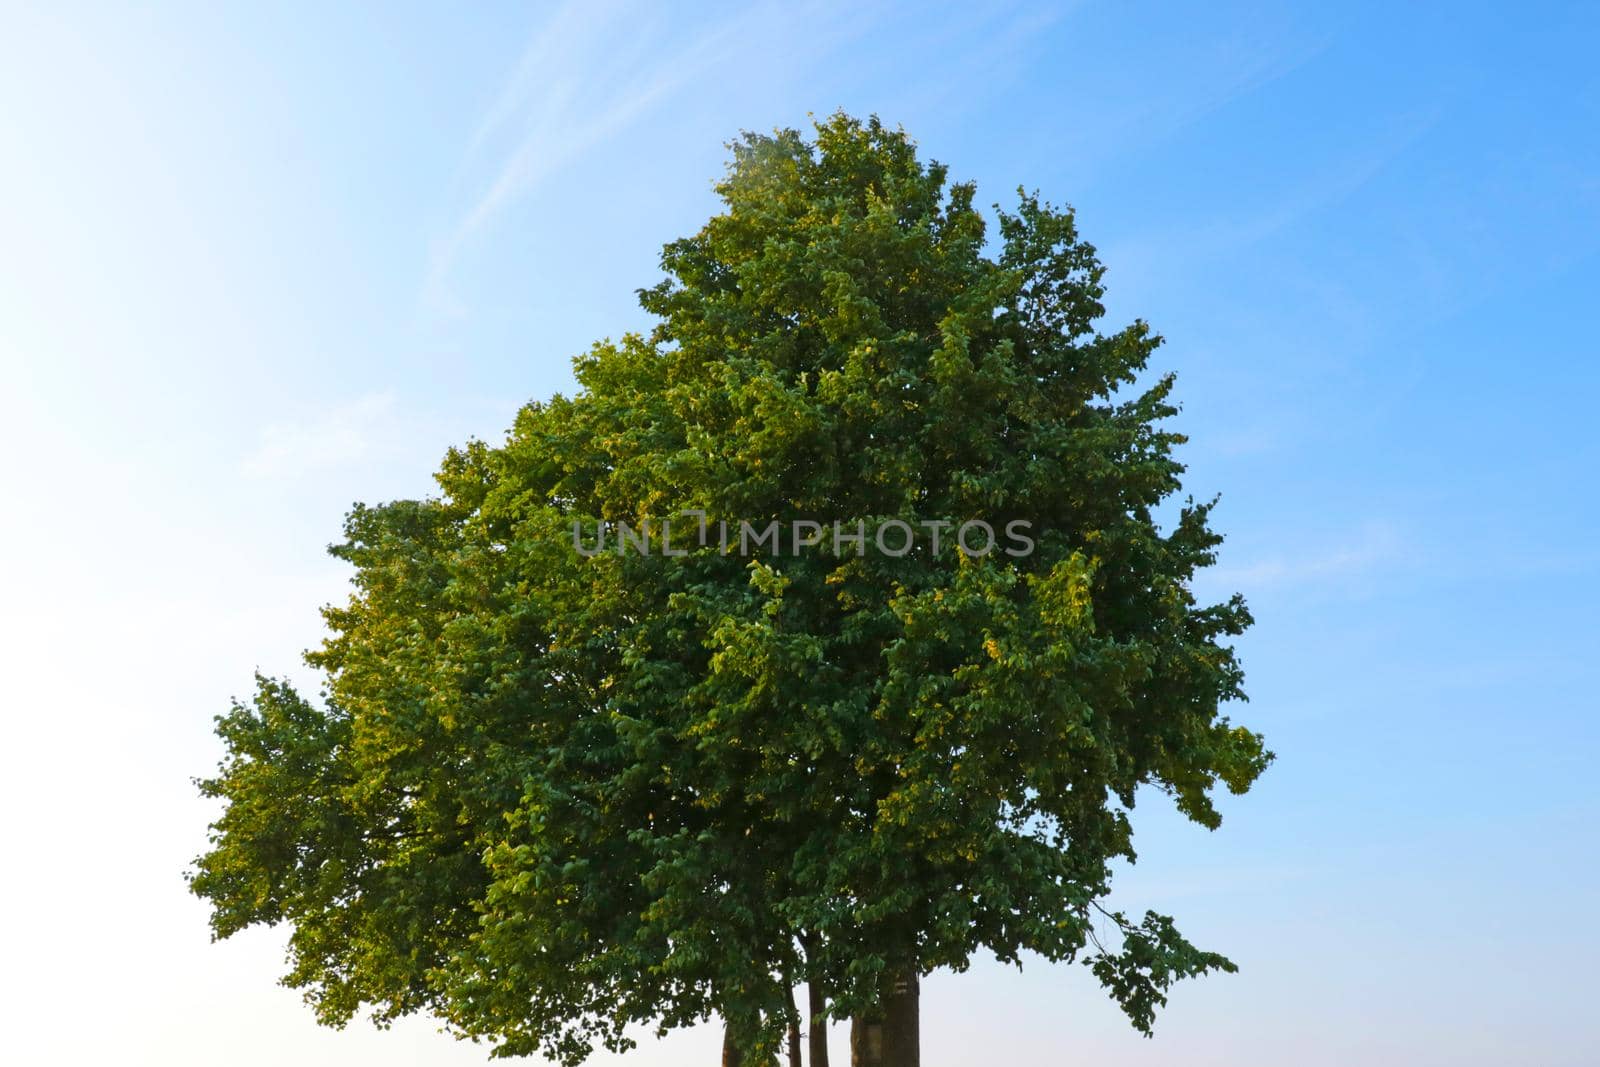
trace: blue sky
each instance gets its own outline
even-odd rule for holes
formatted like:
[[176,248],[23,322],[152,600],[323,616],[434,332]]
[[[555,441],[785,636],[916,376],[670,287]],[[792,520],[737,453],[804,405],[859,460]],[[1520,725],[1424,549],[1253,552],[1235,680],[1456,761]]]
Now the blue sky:
[[[1119,879],[1118,903],[1173,912],[1195,940],[1233,955],[1242,973],[1179,986],[1152,1042],[1138,1039],[1079,968],[981,966],[925,988],[927,1067],[987,1062],[1234,1065],[1591,1063],[1600,1033],[1589,999],[1597,935],[1597,708],[1596,291],[1600,286],[1600,11],[1580,5],[971,5],[575,3],[557,6],[89,5],[0,3],[0,440],[8,456],[3,541],[9,610],[0,615],[0,789],[9,843],[4,1045],[18,1063],[478,1064],[484,1055],[417,1022],[388,1033],[320,1031],[277,977],[282,937],[267,931],[214,947],[180,877],[208,817],[188,782],[217,759],[208,721],[260,669],[294,675],[345,575],[323,552],[350,501],[420,494],[446,445],[501,432],[520,403],[571,387],[568,359],[595,339],[647,325],[632,291],[655,280],[658,247],[706,218],[727,138],[841,108],[898,123],[991,203],[1023,184],[1071,205],[1108,265],[1112,322],[1143,316],[1168,338],[1157,363],[1178,371],[1192,492],[1224,496],[1216,521],[1230,537],[1206,592],[1246,592],[1259,623],[1242,644],[1252,701],[1237,717],[1266,732],[1280,761],[1211,835],[1150,804],[1140,809],[1140,863]],[[631,1062],[710,1063],[715,1033],[678,1035]]]

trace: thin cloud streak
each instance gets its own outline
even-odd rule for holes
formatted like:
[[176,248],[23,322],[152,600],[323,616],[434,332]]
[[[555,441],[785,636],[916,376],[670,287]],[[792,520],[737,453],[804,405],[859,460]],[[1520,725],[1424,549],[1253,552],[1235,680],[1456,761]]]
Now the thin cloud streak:
[[[660,43],[661,16],[624,3],[565,3],[535,32],[510,78],[471,136],[462,170],[479,171],[478,161],[491,156],[496,159],[478,193],[433,250],[424,291],[425,302],[437,310],[462,311],[445,290],[449,273],[468,242],[485,231],[509,207],[535,190],[547,177],[655,111],[693,82],[711,77],[724,67],[780,8],[757,7],[709,28],[683,48],[663,48]],[[515,127],[509,143],[498,153],[491,151]]]
[[389,391],[369,394],[304,421],[275,423],[263,428],[258,446],[241,464],[242,474],[255,479],[293,479],[302,477],[314,470],[344,465],[366,458],[384,438],[390,435],[396,398]]
[[1297,556],[1274,556],[1241,566],[1218,566],[1204,572],[1202,581],[1207,590],[1242,589],[1247,593],[1268,588],[1348,581],[1398,559],[1403,547],[1401,536],[1392,523],[1374,520],[1367,523],[1342,543],[1318,551]]

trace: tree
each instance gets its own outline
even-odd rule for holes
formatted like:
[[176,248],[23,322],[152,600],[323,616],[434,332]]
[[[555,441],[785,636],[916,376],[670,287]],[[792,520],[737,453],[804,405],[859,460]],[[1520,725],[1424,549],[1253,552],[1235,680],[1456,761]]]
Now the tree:
[[[1181,504],[1164,527],[1154,513],[1181,489],[1170,375],[1140,385],[1159,339],[1142,323],[1099,333],[1103,269],[1067,212],[1022,193],[990,256],[971,184],[953,184],[900,132],[837,114],[801,135],[744,136],[718,189],[725,210],[662,253],[666,280],[639,295],[657,328],[599,344],[575,362],[579,392],[526,406],[501,446],[472,442],[445,458],[438,497],[353,510],[337,553],[356,567],[351,603],[325,612],[333,635],[309,658],[329,679],[323,708],[269,678],[218,724],[229,755],[202,791],[227,803],[191,876],[221,937],[254,923],[291,923],[291,973],[326,1023],[343,1023],[366,1005],[380,1022],[425,1009],[504,1056],[540,1052],[576,1064],[596,1044],[623,1049],[635,1023],[665,1030],[721,1015],[731,1061],[761,1062],[798,1045],[797,1027],[851,1017],[853,1059],[893,1067],[916,1063],[918,980],[937,968],[965,969],[974,954],[1085,961],[1144,1033],[1173,980],[1233,965],[1188,943],[1161,914],[1136,921],[1103,907],[1115,860],[1133,860],[1131,814],[1142,786],[1165,791],[1192,820],[1215,828],[1214,786],[1244,792],[1270,760],[1259,735],[1231,724],[1220,709],[1244,694],[1230,639],[1251,622],[1241,599],[1200,606],[1189,585],[1219,544],[1207,504]],[[791,993],[802,980],[811,989],[804,1021]]]

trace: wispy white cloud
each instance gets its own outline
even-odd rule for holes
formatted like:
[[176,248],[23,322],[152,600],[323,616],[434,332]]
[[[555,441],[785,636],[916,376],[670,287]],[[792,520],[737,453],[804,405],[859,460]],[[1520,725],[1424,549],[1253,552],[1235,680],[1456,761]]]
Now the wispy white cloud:
[[[511,76],[507,79],[493,105],[484,113],[468,145],[467,154],[469,158],[483,149],[494,136],[501,132],[527,108],[530,100],[547,88],[552,74],[573,54],[590,54],[597,48],[600,31],[612,23],[625,5],[618,0],[595,0],[591,3],[569,2],[561,5],[534,33],[524,49]],[[560,88],[570,88],[570,83]]]
[[660,9],[611,0],[594,3],[577,0],[559,6],[534,32],[510,77],[471,135],[462,168],[471,191],[454,223],[433,246],[423,299],[436,310],[459,310],[447,292],[448,275],[467,243],[486,230],[512,204],[533,192],[550,175],[662,107],[693,80],[712,77],[782,10],[759,4],[670,46],[668,15]]
[[1400,532],[1391,522],[1372,519],[1342,538],[1304,552],[1266,556],[1242,565],[1221,565],[1203,572],[1206,589],[1251,591],[1273,588],[1353,580],[1399,558],[1404,546]]
[[[1428,132],[1439,121],[1439,108],[1423,109],[1394,118],[1389,125],[1340,160],[1306,167],[1302,178],[1269,196],[1193,222],[1175,224],[1171,219],[1111,243],[1107,248],[1107,262],[1115,264],[1119,286],[1140,286],[1150,279],[1176,270],[1192,274],[1198,264],[1256,248],[1320,212],[1330,210],[1358,193]],[[1348,298],[1324,285],[1316,300],[1324,309],[1339,310]]]
[[369,394],[349,403],[335,407],[302,421],[273,423],[262,429],[258,446],[241,464],[242,472],[251,478],[266,479],[296,478],[315,470],[342,465],[361,460],[371,454],[389,434],[395,403],[394,394],[383,392]]

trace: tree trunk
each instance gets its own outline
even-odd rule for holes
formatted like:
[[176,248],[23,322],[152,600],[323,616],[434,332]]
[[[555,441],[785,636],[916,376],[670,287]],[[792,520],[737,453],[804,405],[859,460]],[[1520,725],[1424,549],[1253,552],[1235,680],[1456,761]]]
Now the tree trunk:
[[809,1031],[809,1045],[810,1067],[829,1067],[829,1058],[827,1039],[826,998],[820,983],[814,979],[808,983]]
[[742,1067],[744,1058],[736,1042],[731,1024],[725,1025],[721,1062],[722,1067]]
[[882,999],[881,1012],[875,1017],[857,1017],[852,1019],[851,1038],[852,1067],[920,1067],[919,1016],[919,984],[915,970],[907,970],[890,979]]
[[800,1027],[800,1017],[795,1000],[794,989],[787,970],[785,973],[785,982],[788,988],[788,1011],[787,1044],[789,1067],[802,1067]]

